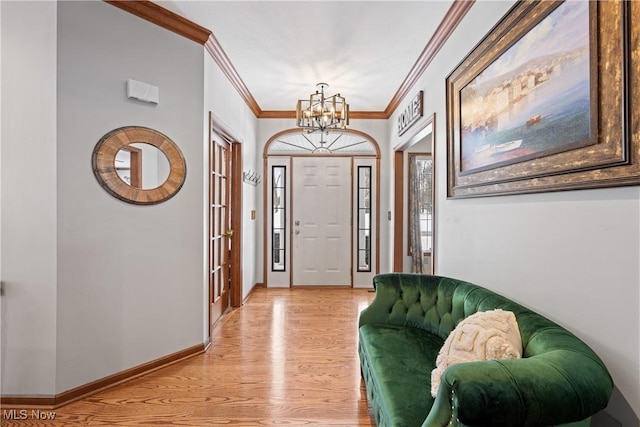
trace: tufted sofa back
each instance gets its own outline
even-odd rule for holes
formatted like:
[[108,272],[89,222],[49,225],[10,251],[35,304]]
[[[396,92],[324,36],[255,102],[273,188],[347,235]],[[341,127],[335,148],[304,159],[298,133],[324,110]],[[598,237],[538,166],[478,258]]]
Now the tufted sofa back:
[[517,319],[523,346],[523,357],[529,357],[552,350],[556,344],[563,348],[569,339],[574,349],[580,351],[604,367],[603,363],[588,346],[568,331],[555,323],[523,306],[485,288],[457,279],[432,275],[387,273],[374,276],[376,295],[372,305],[377,308],[363,310],[360,317],[360,325],[367,323],[389,324],[419,328],[438,335],[444,340],[461,320],[477,312],[499,309],[513,312]]
[[[445,277],[415,274],[399,274],[390,273],[378,275],[374,278],[374,285],[376,292],[374,304],[387,306],[387,310],[382,311],[388,314],[384,319],[368,319],[366,309],[361,318],[361,323],[379,323],[420,328],[436,334],[444,340],[460,321],[466,317],[478,311],[478,298],[470,298],[473,293],[492,296],[496,294],[472,284],[459,280]],[[376,310],[378,317],[380,312]]]

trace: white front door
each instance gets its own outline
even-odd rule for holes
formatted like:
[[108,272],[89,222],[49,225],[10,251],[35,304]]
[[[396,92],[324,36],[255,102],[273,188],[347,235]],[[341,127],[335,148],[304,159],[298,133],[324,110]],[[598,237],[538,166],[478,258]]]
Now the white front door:
[[293,223],[292,273],[293,285],[351,285],[351,159],[346,157],[300,157],[293,159]]

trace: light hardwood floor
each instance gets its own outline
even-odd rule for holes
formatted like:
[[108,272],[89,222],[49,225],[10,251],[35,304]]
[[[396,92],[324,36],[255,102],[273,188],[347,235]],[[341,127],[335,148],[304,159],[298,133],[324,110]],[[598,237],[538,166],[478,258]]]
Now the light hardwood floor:
[[2,420],[2,426],[141,426],[177,425],[185,426],[225,425],[242,426],[284,425],[291,426],[374,426],[369,415],[357,354],[357,322],[359,312],[369,304],[374,294],[366,290],[325,288],[321,289],[273,289],[257,288],[242,307],[226,314],[215,328],[210,348],[206,353],[149,374],[55,410],[55,421],[48,422],[30,419],[19,421]]

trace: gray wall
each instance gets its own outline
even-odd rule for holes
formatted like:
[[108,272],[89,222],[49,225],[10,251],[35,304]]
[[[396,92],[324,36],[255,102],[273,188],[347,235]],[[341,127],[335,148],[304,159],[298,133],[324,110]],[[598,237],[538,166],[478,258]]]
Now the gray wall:
[[[446,200],[447,175],[446,115],[445,78],[511,7],[513,2],[476,2],[470,11],[409,94],[410,97],[419,90],[425,90],[425,116],[436,112],[436,198],[437,232],[436,273],[461,278],[490,288],[538,311],[572,331],[589,344],[603,358],[611,373],[617,388],[609,408],[610,413],[625,426],[637,427],[640,413],[640,228],[640,186],[457,200]],[[393,132],[390,136],[393,147],[402,142]],[[400,110],[390,118],[395,123]]]
[[[203,253],[202,165],[203,149],[202,119],[203,103],[203,47],[103,2],[58,2],[58,102],[57,157],[58,213],[57,372],[56,391],[60,392],[189,347],[202,343]],[[135,206],[115,199],[100,187],[92,174],[91,157],[94,146],[102,136],[113,129],[127,125],[147,126],[162,132],[176,143],[186,158],[187,180],[178,194],[166,202],[152,206]],[[124,89],[128,77],[160,87],[160,103],[156,106],[128,100]]]
[[2,382],[0,387],[2,394],[55,394],[56,333],[57,215],[56,158],[56,4],[52,2],[2,2],[0,4],[1,11],[2,75],[2,136],[0,220],[2,280],[5,289],[4,296],[0,297],[2,316],[0,320],[0,366]]

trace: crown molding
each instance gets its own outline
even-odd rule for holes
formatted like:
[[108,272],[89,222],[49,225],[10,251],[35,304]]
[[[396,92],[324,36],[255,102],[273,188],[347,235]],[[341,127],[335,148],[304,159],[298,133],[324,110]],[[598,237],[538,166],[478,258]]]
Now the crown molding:
[[139,17],[162,27],[184,37],[203,45],[209,38],[211,31],[191,21],[148,0],[104,0],[105,2],[117,7]]
[[[255,117],[262,119],[295,119],[296,115],[295,111],[291,110],[261,110],[260,114]],[[389,118],[384,111],[349,111],[349,119],[369,119],[373,120],[380,119],[387,119]]]
[[349,111],[349,119],[366,119],[371,120],[384,119],[388,119],[391,115],[387,115],[385,111]]
[[397,108],[402,100],[408,93],[410,89],[414,86],[432,61],[454,31],[475,2],[475,0],[455,0],[438,26],[416,62],[392,99],[384,111],[389,119],[393,113]]
[[261,111],[260,115],[257,116],[257,118],[262,119],[296,119],[296,112],[293,110],[264,110],[266,111]]
[[[103,0],[106,2],[203,45],[241,96],[257,119],[286,119],[295,118],[295,112],[282,110],[262,110],[215,37],[211,31],[192,22],[148,0]],[[384,111],[356,111],[350,112],[350,119],[389,119],[399,105],[402,100],[416,83],[475,2],[475,0],[455,0],[410,71],[390,101]]]
[[262,113],[261,109],[226,54],[213,34],[211,33],[204,45],[206,49],[230,81],[232,85],[239,93],[255,116],[259,118]]

